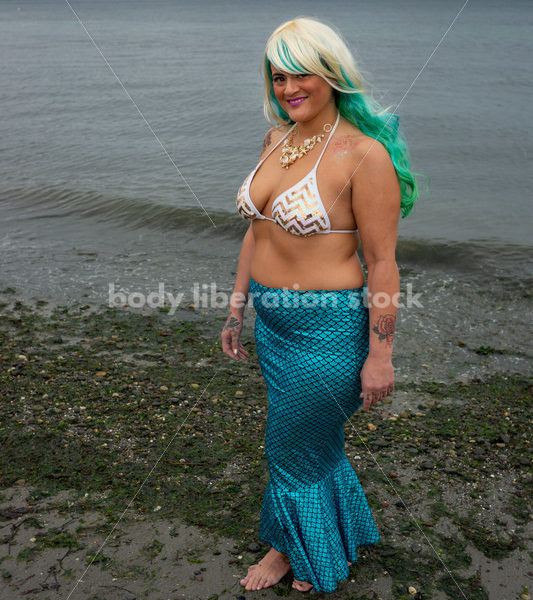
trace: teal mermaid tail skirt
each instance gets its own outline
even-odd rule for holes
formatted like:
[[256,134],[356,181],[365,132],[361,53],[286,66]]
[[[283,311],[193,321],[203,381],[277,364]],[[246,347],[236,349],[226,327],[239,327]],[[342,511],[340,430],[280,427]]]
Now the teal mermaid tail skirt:
[[258,358],[268,393],[268,408],[265,443],[265,450],[270,476],[264,495],[260,518],[260,539],[288,555],[295,578],[312,584],[317,591],[332,592],[349,574],[347,561],[357,562],[357,547],[381,541],[360,482],[344,451],[344,422],[362,405],[360,372],[368,353],[368,310],[364,302],[365,288],[342,290],[296,290],[266,287],[250,278],[250,294],[256,313],[254,334]]

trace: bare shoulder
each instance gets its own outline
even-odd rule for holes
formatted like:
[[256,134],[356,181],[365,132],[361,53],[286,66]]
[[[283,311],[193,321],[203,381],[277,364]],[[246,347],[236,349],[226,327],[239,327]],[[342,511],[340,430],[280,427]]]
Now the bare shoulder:
[[375,168],[382,169],[393,165],[390,156],[386,148],[381,142],[374,138],[365,134],[359,129],[348,121],[343,120],[343,126],[332,141],[332,147],[333,155],[337,163],[342,164],[353,171],[355,169],[360,170],[364,161],[366,168]]
[[280,126],[270,128],[266,133],[263,143],[262,150],[262,156],[274,145],[289,131],[291,125],[278,125]]

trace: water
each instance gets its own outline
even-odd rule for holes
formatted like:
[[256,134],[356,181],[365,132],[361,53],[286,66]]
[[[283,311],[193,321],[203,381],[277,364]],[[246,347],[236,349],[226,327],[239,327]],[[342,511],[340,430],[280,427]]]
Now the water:
[[[324,19],[340,28],[383,105],[395,107],[419,73],[417,81],[396,110],[411,150],[413,170],[429,176],[430,192],[423,192],[414,213],[401,222],[398,254],[403,286],[410,282],[426,295],[425,309],[404,311],[398,342],[410,340],[416,357],[422,335],[430,348],[448,348],[450,330],[478,345],[509,346],[516,355],[493,357],[508,369],[525,369],[530,354],[524,334],[530,325],[529,291],[533,277],[530,225],[531,203],[528,176],[532,145],[526,100],[532,75],[530,30],[533,16],[531,2],[469,2],[422,73],[421,69],[462,5],[462,1],[336,2],[334,7],[320,2],[200,2],[79,0],[70,3],[115,73],[116,78],[65,1],[0,1],[0,30],[2,118],[0,126],[0,244],[2,260],[1,285],[15,287],[20,293],[66,304],[88,300],[106,304],[110,285],[148,293],[161,283],[191,299],[193,283],[215,283],[220,290],[232,290],[241,240],[247,225],[235,212],[235,192],[258,159],[267,125],[262,114],[262,82],[259,69],[265,40],[281,21],[303,14]],[[453,357],[454,373],[465,374],[481,369],[479,362]]]

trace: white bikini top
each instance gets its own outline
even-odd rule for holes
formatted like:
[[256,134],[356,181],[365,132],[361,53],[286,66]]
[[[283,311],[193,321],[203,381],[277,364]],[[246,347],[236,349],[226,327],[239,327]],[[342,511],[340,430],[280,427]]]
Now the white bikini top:
[[277,197],[272,204],[272,218],[267,217],[258,211],[251,198],[249,192],[250,186],[254,176],[262,164],[295,127],[296,123],[290,129],[258,164],[245,180],[239,190],[236,201],[238,213],[244,218],[252,220],[259,219],[272,221],[291,234],[307,237],[316,234],[341,233],[354,233],[358,230],[332,230],[329,218],[319,193],[317,182],[317,168],[330,140],[338,125],[340,118],[339,112],[335,124],[313,169],[302,179]]

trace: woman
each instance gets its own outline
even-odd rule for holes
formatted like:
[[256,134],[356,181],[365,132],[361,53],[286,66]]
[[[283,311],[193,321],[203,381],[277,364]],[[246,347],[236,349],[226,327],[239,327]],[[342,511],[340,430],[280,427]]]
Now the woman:
[[[388,115],[365,93],[355,62],[338,32],[315,19],[297,18],[278,26],[267,42],[264,60],[266,118],[276,126],[267,133],[259,163],[240,188],[236,204],[242,217],[252,220],[243,240],[229,315],[221,337],[224,352],[238,361],[249,357],[240,340],[245,305],[251,293],[256,314],[255,337],[258,359],[269,394],[265,449],[270,475],[262,503],[259,538],[272,546],[264,558],[250,568],[241,583],[248,591],[275,585],[292,567],[295,589],[332,592],[349,575],[349,565],[357,559],[357,546],[379,542],[380,538],[361,485],[344,452],[343,424],[361,404],[366,412],[394,390],[394,377],[391,359],[399,284],[395,253],[399,215],[407,216],[417,196],[416,182],[409,167],[406,147]],[[368,271],[367,286],[356,250],[360,241]]]

